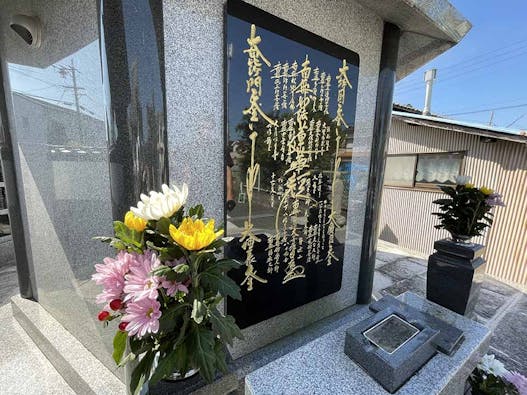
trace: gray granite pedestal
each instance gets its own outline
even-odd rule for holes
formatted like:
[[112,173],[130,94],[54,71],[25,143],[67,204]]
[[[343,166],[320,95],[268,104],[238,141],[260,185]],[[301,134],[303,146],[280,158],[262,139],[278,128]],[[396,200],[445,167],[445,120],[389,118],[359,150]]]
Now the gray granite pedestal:
[[[245,377],[245,390],[247,394],[288,394],[292,393],[313,394],[353,394],[357,395],[388,394],[388,392],[344,353],[345,332],[350,326],[376,314],[365,306],[351,313],[354,317],[348,323],[252,372]],[[490,331],[480,324],[424,299],[412,293],[408,292],[399,296],[400,300],[417,309],[440,319],[462,330],[465,338],[455,353],[450,356],[439,353],[432,358],[395,393],[411,395],[420,394],[446,394],[450,395],[463,394],[466,379],[488,348],[490,337]]]
[[435,241],[434,246],[436,252],[429,257],[427,273],[427,299],[460,314],[471,316],[477,301],[485,271],[485,261],[483,257],[486,248],[482,245],[473,243],[457,243],[447,239]]

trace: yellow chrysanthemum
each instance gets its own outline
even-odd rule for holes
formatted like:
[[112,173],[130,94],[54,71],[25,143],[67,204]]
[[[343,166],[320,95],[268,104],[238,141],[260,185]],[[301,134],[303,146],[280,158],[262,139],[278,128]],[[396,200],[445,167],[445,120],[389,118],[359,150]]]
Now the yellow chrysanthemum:
[[125,216],[124,222],[127,227],[138,232],[142,232],[146,227],[147,223],[147,221],[135,215],[132,211],[128,211]]
[[214,233],[214,220],[209,220],[206,225],[201,219],[193,220],[190,218],[185,218],[177,229],[174,225],[170,225],[169,230],[170,235],[175,242],[186,249],[192,251],[203,249],[208,246],[219,237],[224,234],[222,229]]
[[487,187],[484,186],[480,188],[480,190],[483,194],[487,195],[491,195],[494,191],[491,189]]
[[466,183],[465,186],[465,188],[469,189],[473,189],[474,188],[474,184],[470,183]]

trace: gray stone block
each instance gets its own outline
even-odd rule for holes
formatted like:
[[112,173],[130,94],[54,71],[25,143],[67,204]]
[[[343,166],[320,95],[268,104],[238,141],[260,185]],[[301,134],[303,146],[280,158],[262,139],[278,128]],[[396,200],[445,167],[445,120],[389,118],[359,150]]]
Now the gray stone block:
[[[392,305],[360,322],[346,331],[345,346],[345,353],[357,363],[388,391],[392,394],[399,388],[436,353],[434,339],[439,335],[439,331],[429,327],[423,322],[407,315],[402,309]],[[392,343],[392,348],[386,349],[373,345],[366,336],[366,332],[377,325],[381,325],[389,320],[393,320],[399,317],[406,321],[406,326],[410,323],[416,330],[414,335],[406,338],[397,339],[397,344],[393,344],[395,337],[394,328],[379,329],[386,332],[384,335],[389,339],[384,339],[377,344],[382,345],[383,342]]]
[[391,296],[385,296],[384,298],[370,305],[370,310],[377,312],[381,311],[387,307],[394,306],[405,313],[409,319],[418,319],[426,325],[439,331],[439,335],[434,338],[434,343],[438,350],[448,355],[452,355],[463,339],[463,331],[453,326],[438,318],[420,311],[402,302],[398,299]]

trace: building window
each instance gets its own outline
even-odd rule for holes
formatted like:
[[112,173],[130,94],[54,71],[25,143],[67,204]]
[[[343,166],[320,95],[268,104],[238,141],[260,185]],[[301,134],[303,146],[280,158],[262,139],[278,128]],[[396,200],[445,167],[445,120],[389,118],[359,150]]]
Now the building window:
[[446,153],[420,154],[391,155],[387,156],[384,184],[388,186],[405,187],[409,188],[414,187],[435,188],[439,185],[444,185],[455,184],[455,177],[462,173],[462,169],[464,154],[463,152],[450,152]]
[[385,185],[405,187],[413,187],[414,183],[417,155],[400,155],[398,156],[388,156],[387,158],[385,172]]

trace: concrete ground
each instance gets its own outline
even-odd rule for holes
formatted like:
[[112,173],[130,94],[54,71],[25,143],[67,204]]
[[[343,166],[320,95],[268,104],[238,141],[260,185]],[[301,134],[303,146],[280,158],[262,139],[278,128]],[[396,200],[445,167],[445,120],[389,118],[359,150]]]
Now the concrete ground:
[[[505,365],[510,370],[515,370],[527,376],[527,311],[527,294],[521,291],[487,276],[482,285],[482,289],[477,303],[475,307],[475,319],[493,330],[493,335],[489,352],[496,355]],[[374,279],[374,297],[379,298],[387,294],[396,296],[406,291],[411,291],[426,298],[426,282],[427,258],[421,254],[406,250],[392,244],[383,241],[379,241],[377,253],[376,267]]]

